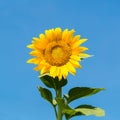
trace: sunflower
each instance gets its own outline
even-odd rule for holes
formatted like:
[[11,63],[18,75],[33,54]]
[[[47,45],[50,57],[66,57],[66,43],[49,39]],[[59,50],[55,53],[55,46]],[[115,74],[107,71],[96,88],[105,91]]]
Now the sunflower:
[[61,28],[57,28],[53,29],[47,30],[46,29],[45,34],[41,34],[40,33],[39,38],[34,37],[31,44],[27,46],[29,48],[33,50],[30,53],[31,56],[35,56],[27,61],[27,63],[32,63],[38,65],[34,68],[36,71],[40,71],[41,75],[47,73],[54,78],[57,77],[61,80],[63,76],[64,80],[67,77],[69,72],[74,75],[76,74],[76,69],[74,68],[81,68],[80,61],[84,58],[90,57],[91,56],[85,53],[84,52],[89,49],[80,45],[83,43],[88,39],[83,38],[81,39],[80,35],[78,35],[74,36],[74,29],[70,30],[66,29],[63,31],[62,32]]

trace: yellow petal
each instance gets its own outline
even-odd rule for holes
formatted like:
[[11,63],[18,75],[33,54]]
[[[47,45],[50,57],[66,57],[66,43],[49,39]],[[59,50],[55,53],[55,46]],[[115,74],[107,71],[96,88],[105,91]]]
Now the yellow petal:
[[83,46],[79,47],[79,51],[82,52],[86,51],[87,50],[89,49],[86,47],[81,47]]
[[38,66],[33,69],[36,70],[41,70],[45,65],[46,67],[50,66],[48,63],[47,64],[43,58],[39,63]]
[[69,29],[65,29],[63,32],[62,36],[62,40],[66,42],[66,43],[70,43],[70,40],[71,42],[73,37],[74,31],[74,29],[73,29],[69,31],[67,30]]
[[43,58],[40,62],[40,64],[41,64],[45,66],[49,66],[49,62],[48,64]]
[[50,71],[50,75],[55,78],[56,74],[56,66],[51,66]]
[[58,67],[56,67],[56,76],[59,76],[60,72],[60,68]]
[[73,35],[75,31],[74,29],[73,29],[69,31],[69,37],[73,37]]
[[72,49],[76,49],[74,48],[79,47],[79,45],[80,45],[86,41],[88,39],[79,39],[81,40],[77,40],[71,47]]
[[40,70],[44,67],[41,65],[39,65],[35,67],[34,70],[38,71],[39,70]]
[[41,75],[45,73],[45,67],[46,69],[45,65],[41,70]]
[[80,58],[87,58],[92,56],[90,55],[85,53],[81,53],[79,54]]
[[61,71],[61,67],[56,67],[56,77],[57,75],[60,81],[62,78]]
[[47,46],[47,42],[43,40],[42,40],[38,42],[35,42],[34,44],[35,48],[37,48],[39,50],[44,50],[46,47]]
[[39,35],[40,39],[45,39],[45,35],[43,34],[41,34]]
[[49,70],[50,66],[44,66],[41,70],[41,75],[49,72]]
[[60,77],[58,78],[62,79],[63,76],[65,80],[68,75],[68,68],[67,70],[66,66],[61,66],[60,69],[61,67],[60,73]]
[[71,59],[68,61],[70,61],[72,65],[76,68],[82,68],[82,67],[79,62]]
[[28,60],[27,63],[39,64],[37,63],[39,63],[39,59],[35,58],[32,58]]
[[63,75],[62,76],[61,69],[58,77],[60,81],[61,80]]
[[76,71],[72,64],[71,64],[69,61],[66,65],[67,68],[70,73],[74,75],[76,74]]
[[35,51],[31,51],[30,54],[30,55],[35,56],[42,56],[41,52],[40,52],[36,50]]
[[68,29],[65,29],[62,34],[62,40],[66,40],[66,37],[68,33]]
[[73,37],[72,43],[78,41],[80,39],[80,35],[76,35],[75,37],[74,35],[74,39]]
[[46,37],[49,41],[53,41],[55,39],[54,30],[55,29],[50,29],[52,30],[46,30],[45,33]]
[[27,48],[34,49],[34,45],[33,44],[29,44],[28,46],[27,44]]
[[40,41],[40,39],[35,37],[33,37],[33,40],[36,42]]
[[72,50],[72,54],[78,55],[79,54],[89,49],[85,47],[80,47],[82,46],[78,47]]
[[71,55],[70,58],[77,61],[80,61],[80,59],[79,55]]
[[56,28],[54,32],[55,32],[56,40],[61,40],[62,38],[62,32],[61,28]]

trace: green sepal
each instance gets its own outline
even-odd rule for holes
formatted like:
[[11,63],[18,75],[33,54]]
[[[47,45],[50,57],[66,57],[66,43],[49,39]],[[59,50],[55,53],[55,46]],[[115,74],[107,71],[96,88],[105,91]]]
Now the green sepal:
[[69,103],[79,98],[81,98],[85,97],[90,96],[99,92],[106,89],[102,88],[96,88],[82,87],[76,87],[71,89],[70,89],[68,93],[68,95],[64,95],[64,96],[66,99],[68,103]]
[[54,88],[56,90],[66,85],[67,83],[67,79],[64,79],[63,76],[61,80],[57,79],[59,78],[57,77],[54,78],[48,75],[43,75],[45,76],[40,76],[41,81],[48,87],[50,88]]
[[51,91],[45,88],[43,88],[39,86],[38,85],[38,89],[41,94],[42,97],[53,105],[55,105],[53,103],[53,99]]

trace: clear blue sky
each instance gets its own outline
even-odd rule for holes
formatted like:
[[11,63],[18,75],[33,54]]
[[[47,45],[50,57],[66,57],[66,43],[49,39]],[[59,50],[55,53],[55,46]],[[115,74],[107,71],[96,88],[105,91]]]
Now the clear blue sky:
[[83,70],[77,70],[77,74],[75,78],[71,75],[68,76],[69,84],[64,88],[64,92],[67,93],[68,89],[72,87],[79,86],[99,87],[103,87],[107,89],[107,90],[93,96],[76,101],[72,106],[79,104],[86,103],[103,108],[106,112],[106,117],[77,117],[70,120],[120,120],[120,95],[119,91],[120,87],[120,53],[119,55],[120,47],[120,0],[54,0],[1,0],[0,3],[0,57],[1,55],[0,64],[0,120],[55,120],[52,107],[45,101],[41,97],[38,92],[37,87],[39,85],[43,85],[38,78],[38,73],[32,70],[34,66],[32,65],[26,64],[26,60],[30,58],[29,54],[28,54],[30,50],[26,48],[27,44],[31,43],[32,37],[37,36],[41,33],[43,33],[45,29],[56,28],[54,27],[69,28],[69,29],[73,28],[76,30],[76,34],[81,34],[82,37],[87,37],[88,41],[84,45],[90,48],[89,49],[88,53],[94,54],[94,57],[87,59],[82,62]]

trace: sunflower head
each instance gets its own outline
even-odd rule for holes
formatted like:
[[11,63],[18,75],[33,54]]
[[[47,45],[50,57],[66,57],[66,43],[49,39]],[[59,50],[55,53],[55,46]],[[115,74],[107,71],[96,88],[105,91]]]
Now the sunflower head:
[[74,36],[74,29],[70,30],[66,29],[63,31],[62,32],[61,28],[57,28],[53,29],[47,30],[46,29],[45,34],[41,34],[40,33],[39,38],[34,37],[31,44],[26,47],[33,49],[32,50],[30,53],[31,56],[35,56],[34,57],[28,60],[27,63],[32,63],[37,65],[34,69],[38,71],[40,71],[41,75],[46,74],[44,73],[49,73],[53,78],[58,77],[60,81],[62,78],[62,76],[65,80],[66,78],[67,77],[69,72],[74,75],[76,74],[76,69],[74,68],[81,68],[80,61],[81,63],[81,59],[86,58],[91,56],[85,53],[84,52],[89,49],[80,45],[85,42],[88,39],[83,38],[81,39],[80,35],[78,35]]

